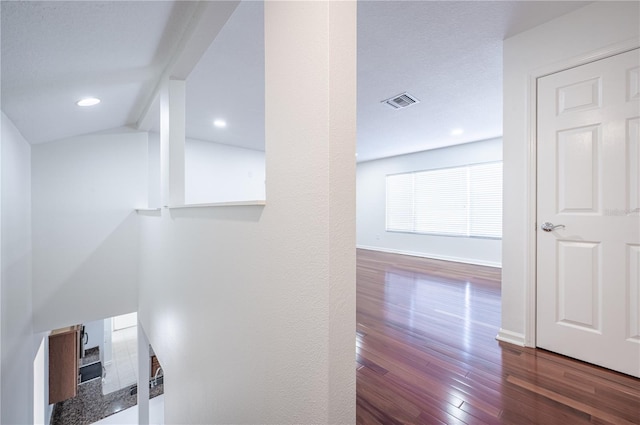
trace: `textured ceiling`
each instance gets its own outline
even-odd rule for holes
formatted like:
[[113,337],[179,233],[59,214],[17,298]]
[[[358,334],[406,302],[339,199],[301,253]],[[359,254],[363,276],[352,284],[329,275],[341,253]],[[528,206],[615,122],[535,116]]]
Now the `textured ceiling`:
[[[386,1],[358,3],[358,161],[362,161],[490,138],[502,135],[502,40],[588,3],[582,2],[519,2],[499,1],[445,2],[433,1],[415,2]],[[400,110],[392,109],[379,101],[406,91],[417,97],[421,102]],[[451,136],[451,130],[463,128],[465,132],[459,136]]]
[[[499,136],[502,132],[502,39],[583,6],[588,2],[471,1],[467,2],[437,1],[412,2],[392,1],[360,1],[358,13],[358,161],[367,160]],[[2,109],[32,144],[135,123],[140,117],[164,68],[170,60],[195,8],[193,2],[126,2],[12,2],[2,1]],[[261,2],[242,2],[187,79],[187,137],[263,150],[264,142],[264,70],[263,7]],[[379,101],[405,91],[415,95],[422,102],[402,110],[392,110]],[[73,103],[85,94],[100,97],[103,101],[98,107],[82,110]],[[211,125],[214,118],[224,118],[229,126],[225,129],[216,129]],[[451,129],[464,128],[464,135],[450,136]]]

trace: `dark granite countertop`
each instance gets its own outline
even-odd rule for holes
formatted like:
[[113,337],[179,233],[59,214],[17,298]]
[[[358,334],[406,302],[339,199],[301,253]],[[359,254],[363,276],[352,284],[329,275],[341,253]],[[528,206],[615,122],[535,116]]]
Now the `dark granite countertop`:
[[[77,396],[56,404],[53,410],[51,421],[51,425],[87,425],[131,407],[137,404],[137,386],[133,385],[105,395],[102,394],[102,379],[96,379],[79,385]],[[80,365],[85,365],[100,360],[98,351],[96,347],[95,352],[88,350]],[[150,388],[150,399],[163,394],[163,384]]]

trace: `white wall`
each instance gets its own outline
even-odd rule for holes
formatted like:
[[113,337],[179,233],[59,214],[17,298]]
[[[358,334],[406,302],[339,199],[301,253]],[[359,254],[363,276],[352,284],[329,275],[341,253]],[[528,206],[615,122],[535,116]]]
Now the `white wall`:
[[113,331],[116,331],[132,327],[137,326],[138,321],[136,312],[123,315],[116,316],[112,318],[112,327]]
[[502,139],[493,139],[483,141],[360,163],[357,166],[357,247],[364,248],[476,264],[495,266],[501,266],[501,240],[423,235],[385,231],[386,175],[399,173],[458,166],[481,162],[498,161],[502,159]]
[[141,213],[141,266],[139,318],[165,371],[165,417],[167,423],[330,423],[355,424],[355,370],[354,366],[355,328],[355,71],[356,11],[354,2],[266,2],[265,7],[266,47],[266,96],[267,206],[164,209],[159,213]]
[[85,327],[85,331],[88,335],[87,342],[84,349],[91,349],[89,348],[99,347],[101,356],[104,354],[104,318],[99,320],[91,321],[83,323]]
[[147,206],[147,134],[119,128],[106,133],[83,136],[34,146],[32,162],[33,196],[33,288],[34,328],[41,331],[130,312],[137,310],[139,237],[137,218],[133,208]]
[[638,2],[597,2],[506,40],[504,46],[504,132],[503,137],[504,175],[503,267],[502,280],[502,327],[499,337],[504,340],[519,343],[534,344],[534,318],[529,302],[535,295],[528,283],[533,265],[529,242],[536,236],[532,226],[535,219],[530,213],[528,176],[532,165],[530,161],[530,135],[536,124],[531,119],[531,99],[536,93],[529,90],[531,76],[553,71],[592,58],[600,50],[610,48],[613,44],[628,41],[637,47],[640,43],[640,14]]
[[34,344],[36,351],[35,358],[33,363],[34,377],[34,400],[33,398],[34,406],[34,424],[41,425],[49,425],[53,409],[53,404],[48,404],[49,382],[49,370],[48,366],[49,362],[48,338],[49,332],[44,332],[34,335]]
[[1,207],[0,211],[1,231],[1,276],[0,299],[2,304],[0,326],[1,353],[0,357],[2,409],[0,413],[0,424],[24,424],[33,422],[33,363],[35,356],[31,315],[32,311],[31,290],[31,262],[32,258],[31,235],[31,148],[10,120],[2,112],[1,117]]
[[191,204],[236,201],[265,200],[265,152],[240,148],[204,141],[192,139],[185,139],[185,203]]

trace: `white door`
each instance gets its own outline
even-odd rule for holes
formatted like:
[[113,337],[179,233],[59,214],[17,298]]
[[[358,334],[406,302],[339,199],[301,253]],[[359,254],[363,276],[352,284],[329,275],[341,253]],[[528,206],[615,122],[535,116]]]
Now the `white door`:
[[[632,51],[544,77],[538,80],[537,179],[537,345],[542,348],[632,375],[640,376],[640,56],[637,49]],[[564,226],[545,231],[541,227],[546,222]]]

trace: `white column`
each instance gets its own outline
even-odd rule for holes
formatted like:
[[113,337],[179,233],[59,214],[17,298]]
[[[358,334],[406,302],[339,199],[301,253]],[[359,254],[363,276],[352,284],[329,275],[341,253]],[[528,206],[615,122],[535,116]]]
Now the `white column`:
[[329,282],[329,303],[331,310],[329,317],[328,423],[355,423],[355,371],[351,365],[353,361],[354,331],[356,324],[355,250],[356,240],[355,224],[356,204],[355,179],[356,175],[356,128],[357,68],[356,64],[357,50],[357,4],[354,0],[329,1],[328,24],[328,94],[329,189],[331,194],[329,204]]
[[[325,265],[328,272],[316,281],[318,291],[310,290],[300,297],[300,303],[308,303],[310,312],[326,308],[326,316],[288,313],[291,322],[307,322],[321,338],[306,341],[315,344],[316,353],[300,351],[290,359],[286,357],[300,348],[294,337],[280,342],[286,347],[290,342],[289,353],[283,356],[281,347],[260,354],[271,363],[268,372],[280,370],[267,385],[272,389],[265,397],[267,406],[281,406],[277,414],[268,418],[275,423],[303,422],[308,423],[355,424],[355,369],[353,365],[355,341],[355,192],[357,8],[356,1],[265,1],[265,113],[267,172],[267,206],[265,216],[281,214],[275,218],[289,224],[288,216],[298,208],[315,219],[296,222],[314,235],[306,241],[319,247],[314,254],[314,260]],[[295,243],[295,232],[282,231],[286,226],[278,223],[278,242],[284,246],[270,247],[269,256],[274,263],[292,261],[290,256],[281,255],[287,243]],[[294,364],[302,370],[312,370],[315,379],[305,382],[298,375],[282,373]],[[288,304],[276,299],[268,299],[271,309],[289,310]],[[281,331],[294,336],[301,331],[288,323]],[[277,287],[284,287],[292,283],[280,278]],[[314,193],[315,202],[308,202],[307,193]],[[287,405],[280,404],[283,398],[287,398]],[[297,197],[298,202],[286,202]],[[274,288],[273,294],[277,294],[280,288]]]
[[137,327],[138,361],[138,391],[137,395],[138,409],[138,424],[143,425],[149,425],[149,392],[150,370],[149,341],[145,333],[139,320],[138,321]]

